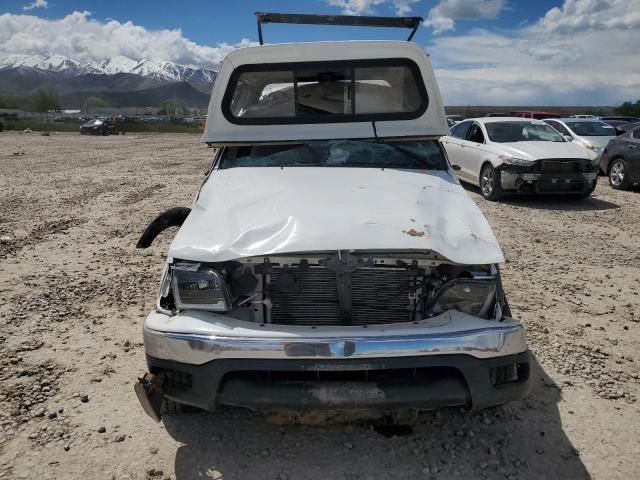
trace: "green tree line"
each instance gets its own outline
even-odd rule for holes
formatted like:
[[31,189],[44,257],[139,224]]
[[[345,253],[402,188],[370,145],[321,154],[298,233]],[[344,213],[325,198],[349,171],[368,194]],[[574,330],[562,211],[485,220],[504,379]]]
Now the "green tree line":
[[60,105],[59,96],[54,87],[44,87],[37,90],[28,96],[22,96],[0,95],[0,108],[15,109],[19,109],[27,111],[44,112],[52,110],[60,110]]
[[640,99],[635,102],[627,101],[620,106],[615,109],[616,113],[620,115],[635,117],[640,117]]

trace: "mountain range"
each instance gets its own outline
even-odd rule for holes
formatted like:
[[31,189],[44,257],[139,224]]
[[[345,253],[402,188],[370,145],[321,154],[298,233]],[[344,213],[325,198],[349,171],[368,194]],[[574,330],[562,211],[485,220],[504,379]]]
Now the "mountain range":
[[11,55],[0,58],[0,94],[23,96],[29,95],[39,88],[51,86],[58,91],[63,108],[81,108],[84,100],[91,96],[100,98],[108,105],[114,107],[157,107],[162,101],[170,100],[193,107],[202,107],[207,105],[212,86],[218,73],[214,70],[184,66],[158,59],[135,60],[121,56],[83,63],[62,55],[53,54],[45,56],[31,55]]

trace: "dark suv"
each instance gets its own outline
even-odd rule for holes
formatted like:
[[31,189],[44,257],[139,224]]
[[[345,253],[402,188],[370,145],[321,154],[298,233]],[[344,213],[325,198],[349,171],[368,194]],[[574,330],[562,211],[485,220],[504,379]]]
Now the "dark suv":
[[602,170],[608,175],[610,185],[615,189],[625,189],[630,187],[635,183],[640,182],[640,126],[636,126],[635,128],[615,138],[610,140],[601,157],[600,164]]

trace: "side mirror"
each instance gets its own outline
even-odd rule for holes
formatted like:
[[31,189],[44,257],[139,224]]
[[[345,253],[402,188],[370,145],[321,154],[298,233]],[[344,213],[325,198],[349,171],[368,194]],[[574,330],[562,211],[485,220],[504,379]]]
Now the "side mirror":
[[453,164],[455,165],[452,165],[453,170],[455,171],[459,171],[461,170],[461,166],[457,164]]
[[569,142],[573,141],[573,137],[569,135],[563,135],[564,139]]

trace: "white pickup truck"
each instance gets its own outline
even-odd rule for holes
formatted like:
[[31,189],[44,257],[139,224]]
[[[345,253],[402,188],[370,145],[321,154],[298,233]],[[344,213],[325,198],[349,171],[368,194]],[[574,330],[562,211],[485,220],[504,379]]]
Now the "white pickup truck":
[[440,94],[429,59],[420,45],[398,41],[349,41],[269,45],[237,49],[222,62],[210,101],[203,141],[217,147],[211,168],[190,209],[172,209],[153,221],[138,242],[144,248],[167,226],[181,226],[168,252],[155,310],[148,315],[143,329],[148,371],[135,386],[145,412],[160,421],[162,401],[212,410],[224,405],[263,411],[431,409],[449,405],[477,409],[518,399],[528,392],[530,360],[522,324],[511,317],[499,274],[502,252],[483,214],[460,185],[438,139],[449,133]]

